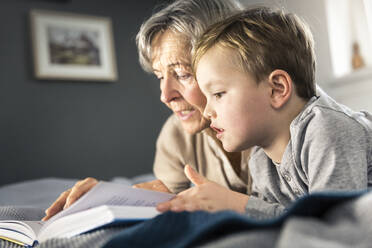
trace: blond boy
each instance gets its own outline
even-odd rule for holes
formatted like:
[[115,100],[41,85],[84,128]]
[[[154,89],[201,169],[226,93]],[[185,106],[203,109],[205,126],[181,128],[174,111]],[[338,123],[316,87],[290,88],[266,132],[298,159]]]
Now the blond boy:
[[211,121],[211,125],[227,152],[239,151],[254,146],[249,164],[253,180],[253,195],[249,198],[245,207],[246,212],[255,217],[270,217],[280,215],[296,199],[306,194],[321,191],[345,191],[365,189],[372,185],[372,116],[365,112],[355,112],[337,103],[316,86],[314,81],[315,61],[312,36],[306,25],[295,15],[263,8],[257,8],[244,11],[213,26],[202,36],[195,50],[193,66],[199,86],[208,99],[204,113]]

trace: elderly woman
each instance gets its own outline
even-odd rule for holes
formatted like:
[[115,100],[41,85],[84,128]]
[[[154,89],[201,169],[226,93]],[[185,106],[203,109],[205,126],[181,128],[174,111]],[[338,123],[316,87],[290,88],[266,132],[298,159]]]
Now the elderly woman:
[[[173,111],[173,115],[169,117],[162,129],[157,141],[154,170],[157,180],[136,185],[136,187],[168,192],[179,193],[175,199],[158,207],[160,211],[172,210],[177,211],[203,209],[207,210],[230,209],[245,211],[225,204],[227,199],[215,197],[228,197],[237,201],[245,201],[251,185],[248,167],[249,151],[238,153],[228,153],[222,149],[220,142],[215,138],[207,120],[201,114],[206,101],[195,80],[190,66],[192,48],[198,36],[210,25],[227,17],[240,9],[240,5],[233,0],[177,0],[154,14],[146,21],[142,25],[136,39],[139,53],[139,60],[145,71],[154,73],[160,82],[161,96],[161,101]],[[67,207],[96,184],[97,180],[93,178],[88,178],[77,183],[74,187],[64,192],[60,196],[46,211],[45,220]],[[209,200],[209,204],[199,202],[195,194]],[[190,189],[190,181],[196,186]],[[221,200],[225,203],[220,205]]]

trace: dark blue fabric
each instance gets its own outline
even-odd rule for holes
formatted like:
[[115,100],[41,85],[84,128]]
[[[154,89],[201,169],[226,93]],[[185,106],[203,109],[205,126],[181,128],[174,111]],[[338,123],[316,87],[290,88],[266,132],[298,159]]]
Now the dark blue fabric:
[[183,212],[179,213],[169,212],[160,215],[153,219],[139,223],[122,231],[113,237],[103,248],[122,248],[129,247],[133,248],[138,247],[144,248],[149,247],[154,248],[159,247],[163,248],[190,247],[222,237],[228,234],[255,229],[265,229],[280,228],[285,221],[292,216],[306,216],[316,218],[321,218],[327,211],[336,206],[345,202],[353,199],[367,192],[368,191],[360,191],[356,192],[320,193],[305,196],[299,199],[282,215],[276,218],[265,220],[258,220],[230,211],[223,211],[215,213],[210,213],[202,211],[192,212]]

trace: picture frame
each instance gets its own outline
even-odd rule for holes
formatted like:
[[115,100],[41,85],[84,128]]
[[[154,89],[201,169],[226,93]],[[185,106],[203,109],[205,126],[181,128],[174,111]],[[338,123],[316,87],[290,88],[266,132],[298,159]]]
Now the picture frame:
[[42,10],[31,10],[30,15],[32,45],[34,64],[34,74],[37,79],[76,80],[91,81],[114,81],[118,80],[111,18],[106,17],[102,17],[61,12]]

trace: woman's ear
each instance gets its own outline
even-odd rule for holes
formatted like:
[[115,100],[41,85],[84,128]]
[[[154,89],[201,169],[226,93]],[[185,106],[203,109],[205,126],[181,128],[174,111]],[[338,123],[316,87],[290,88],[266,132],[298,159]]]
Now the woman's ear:
[[277,69],[273,71],[272,71],[269,76],[268,78],[269,84],[271,91],[271,106],[275,109],[279,109],[285,105],[287,103],[291,96],[294,89],[292,80],[290,76],[286,71],[278,69]]

